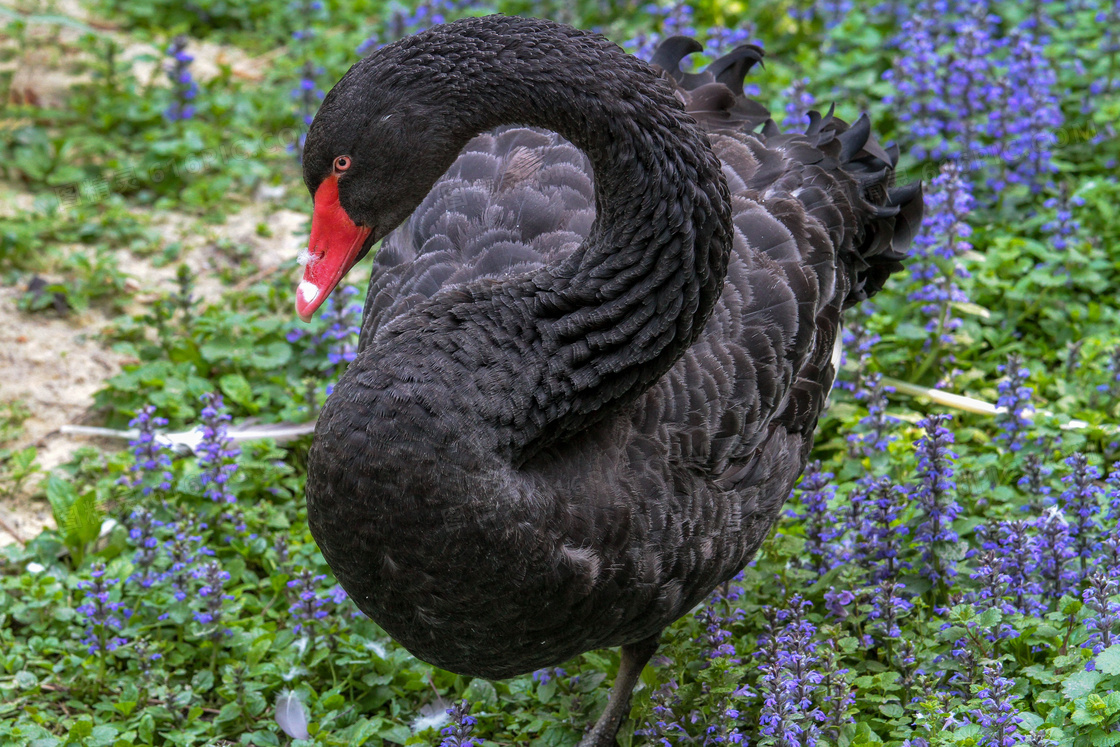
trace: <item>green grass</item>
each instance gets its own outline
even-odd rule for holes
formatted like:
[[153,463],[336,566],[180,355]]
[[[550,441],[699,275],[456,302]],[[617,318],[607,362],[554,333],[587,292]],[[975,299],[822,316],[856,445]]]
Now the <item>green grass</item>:
[[[853,353],[841,379],[860,381],[873,372],[996,402],[1009,354],[1020,354],[1029,368],[1035,415],[1024,449],[1010,451],[993,417],[954,412],[956,498],[963,510],[951,525],[961,541],[937,551],[959,570],[953,586],[932,584],[918,573],[926,548],[912,538],[924,518],[915,498],[902,503],[886,529],[901,534],[898,560],[914,566],[895,575],[912,607],[901,611],[895,636],[875,617],[868,562],[840,562],[821,576],[810,565],[811,529],[806,519],[784,516],[734,589],[669,628],[654,666],[647,668],[620,737],[623,747],[657,742],[634,731],[665,720],[669,744],[695,744],[736,728],[752,743],[778,743],[759,731],[768,620],[800,593],[813,634],[812,666],[854,699],[830,710],[821,745],[974,745],[994,743],[984,693],[997,663],[1010,682],[1017,743],[1107,746],[1120,743],[1120,648],[1107,648],[1095,657],[1086,644],[1101,618],[1082,598],[1090,577],[1071,559],[1063,568],[1078,578],[1031,614],[1005,611],[977,596],[984,550],[978,527],[1016,518],[1036,520],[1053,505],[1068,511],[1065,457],[1081,451],[1106,477],[1119,452],[1114,357],[1120,346],[1120,226],[1115,133],[1120,97],[1090,88],[1116,74],[1115,53],[1097,53],[1102,30],[1093,10],[1051,11],[1059,23],[1044,51],[1055,67],[1065,125],[1056,137],[1054,186],[1037,193],[1018,185],[996,194],[979,185],[962,287],[969,301],[952,307],[962,324],[949,343],[933,343],[905,272],[848,322],[882,338],[861,361]],[[245,445],[229,484],[237,503],[220,505],[205,498],[204,468],[193,456],[173,459],[169,491],[129,485],[134,456],[87,448],[49,475],[38,474],[35,448],[13,448],[27,409],[5,402],[0,413],[0,497],[30,490],[50,502],[58,527],[0,553],[0,744],[25,745],[438,744],[440,713],[454,701],[468,699],[486,744],[573,746],[601,709],[619,661],[616,651],[589,652],[550,675],[489,682],[443,672],[413,658],[344,599],[332,596],[333,580],[308,531],[302,496],[307,440],[281,447],[268,442]],[[309,60],[324,91],[358,58],[355,48],[390,22],[398,6],[358,0],[331,2],[311,16],[284,0],[246,5],[103,0],[92,9],[116,28],[109,34],[94,23],[75,41],[60,40],[58,31],[71,25],[48,3],[27,3],[0,16],[13,39],[0,58],[65,47],[83,74],[63,111],[9,105],[1,123],[0,178],[35,206],[0,219],[0,278],[23,287],[34,273],[51,277],[47,295],[22,301],[25,314],[56,314],[49,294],[60,293],[70,308],[109,318],[101,342],[135,361],[105,383],[94,402],[105,425],[122,428],[147,404],[181,430],[197,423],[204,393],[221,392],[234,420],[302,421],[318,410],[340,369],[328,354],[354,337],[321,338],[342,316],[321,315],[310,329],[293,320],[294,263],[205,304],[193,297],[186,267],[158,300],[138,303],[126,281],[133,262],[175,263],[184,249],[152,227],[167,210],[212,227],[249,204],[260,186],[288,187],[276,206],[308,211],[297,162],[289,149],[302,123],[292,92]],[[862,3],[838,26],[790,17],[791,3],[767,0],[756,3],[696,3],[695,26],[752,24],[768,52],[766,67],[750,77],[780,119],[789,82],[808,76],[811,94],[849,119],[868,109],[882,140],[914,145],[895,109],[882,103],[894,88],[881,74],[895,63],[894,27]],[[943,410],[925,399],[891,395],[887,413],[899,419],[887,450],[863,454],[847,438],[866,431],[867,402],[839,389],[821,423],[813,457],[834,475],[830,522],[842,527],[867,473],[915,487],[920,417]],[[199,85],[196,117],[171,123],[162,115],[173,93],[158,77],[138,79],[122,58],[124,37],[163,48],[179,32],[263,55],[288,44],[253,81],[225,69]],[[638,4],[582,2],[570,14],[577,25],[601,27],[620,43],[656,27],[657,19]],[[274,704],[292,691],[308,713],[308,740],[291,739],[275,722]],[[219,622],[202,620],[201,573],[209,561],[226,571]],[[1081,228],[1060,251],[1046,229],[1063,189]],[[1115,538],[1118,484],[1096,480],[1100,540]],[[111,581],[106,599],[120,623],[90,624],[91,582],[97,577]],[[932,181],[941,165],[904,157],[900,172]],[[501,1],[492,9],[552,15],[552,6]],[[826,593],[851,591],[844,617],[829,612]],[[1038,485],[1020,484],[1035,462],[1053,469]],[[996,4],[1008,28],[1022,20],[1018,4]],[[1111,568],[1107,546],[1097,542],[1094,567]],[[329,613],[310,623],[300,618],[300,603]],[[853,528],[844,540],[849,551],[871,540]],[[709,653],[721,629],[734,652]],[[222,279],[227,287],[252,274],[245,268]],[[291,32],[307,28],[315,35],[293,43]],[[788,507],[806,513],[801,494]],[[826,708],[821,688],[809,700]]]

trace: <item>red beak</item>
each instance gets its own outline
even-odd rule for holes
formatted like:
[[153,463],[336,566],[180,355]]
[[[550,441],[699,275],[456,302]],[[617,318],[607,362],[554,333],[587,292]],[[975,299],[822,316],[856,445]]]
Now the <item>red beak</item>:
[[302,280],[297,288],[296,311],[301,320],[307,322],[355,263],[362,248],[372,229],[358,226],[351,220],[339,202],[337,175],[332,175],[321,183],[315,194],[308,258]]

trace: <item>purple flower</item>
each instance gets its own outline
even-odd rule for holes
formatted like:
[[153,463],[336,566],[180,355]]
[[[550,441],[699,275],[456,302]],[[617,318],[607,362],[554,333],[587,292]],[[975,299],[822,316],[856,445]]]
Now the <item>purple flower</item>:
[[532,674],[533,681],[541,685],[546,684],[554,680],[558,680],[567,676],[566,671],[559,667],[547,667],[534,671]]
[[1015,682],[1002,676],[1002,665],[995,661],[991,666],[984,666],[983,671],[983,688],[977,692],[976,697],[981,700],[980,709],[972,711],[972,715],[987,732],[987,737],[983,744],[993,747],[1013,747],[1019,743],[1019,725],[1022,721],[1019,711],[1011,702],[1019,697],[1011,692]]
[[1073,207],[1083,205],[1085,199],[1078,197],[1070,198],[1068,185],[1063,183],[1060,189],[1059,196],[1047,199],[1044,203],[1044,207],[1054,211],[1054,217],[1043,224],[1041,228],[1042,232],[1050,237],[1051,245],[1060,252],[1068,249],[1076,235],[1081,230],[1081,225],[1073,216]]
[[801,505],[804,509],[804,513],[792,515],[802,521],[806,538],[805,553],[807,557],[807,567],[819,576],[841,560],[837,552],[837,548],[831,544],[843,531],[838,527],[835,514],[829,506],[830,501],[835,497],[835,488],[828,483],[833,477],[832,473],[822,472],[820,462],[815,460],[806,467],[798,487]]
[[423,0],[411,12],[404,6],[397,6],[390,16],[385,28],[382,32],[368,39],[358,47],[358,52],[363,54],[409,35],[423,30],[433,25],[448,22],[468,13],[486,7],[481,0]]
[[1002,127],[1004,144],[1003,170],[1005,179],[1010,183],[1024,184],[1035,194],[1049,185],[1058,169],[1052,159],[1057,140],[1055,133],[1062,127],[1064,120],[1059,100],[1055,65],[1043,55],[1043,46],[1032,35],[1015,29],[1007,40],[1006,74],[1001,78],[1004,102]]
[[1007,374],[1007,378],[998,384],[999,397],[997,403],[998,410],[996,420],[1001,430],[996,439],[1007,443],[1008,449],[1013,452],[1020,450],[1024,444],[1026,432],[1030,426],[1033,409],[1030,403],[1034,388],[1025,385],[1030,376],[1030,372],[1019,355],[1014,354],[1009,356],[1007,364],[998,367],[999,371]]
[[888,644],[902,634],[897,621],[913,608],[913,604],[901,595],[905,588],[902,584],[887,580],[883,580],[877,586],[871,600],[871,609],[868,615],[868,620],[873,621],[869,627],[880,641]]
[[981,558],[981,564],[970,577],[981,580],[981,589],[972,596],[973,600],[997,607],[1006,614],[1040,614],[1046,606],[1040,601],[1045,589],[1034,577],[1035,555],[1038,551],[1037,541],[1029,534],[1030,523],[1021,521],[1000,522],[991,527],[983,525],[977,527],[977,534],[983,541],[982,546],[987,552]]
[[848,669],[839,667],[838,662],[839,652],[835,637],[829,637],[825,643],[820,665],[823,676],[821,684],[824,732],[831,743],[836,743],[843,725],[854,722],[854,718],[850,712],[855,704],[856,696],[854,687],[847,682]]
[[833,29],[841,24],[853,8],[852,0],[820,0],[803,10],[798,10],[796,6],[791,7],[790,12],[791,17],[800,18],[806,21],[811,21],[818,17],[822,20],[826,29]]
[[[1085,607],[1090,611],[1085,620],[1086,629],[1092,631],[1082,647],[1091,648],[1094,658],[1102,651],[1120,641],[1120,603],[1112,599],[1120,593],[1120,580],[1097,571],[1087,579],[1088,586],[1082,594]],[[1095,659],[1087,663],[1086,669],[1093,670]]]
[[1082,575],[1084,575],[1088,564],[1099,545],[1101,528],[1095,517],[1100,513],[1100,500],[1101,490],[1096,483],[1101,477],[1100,470],[1094,466],[1089,465],[1085,455],[1076,452],[1064,461],[1071,471],[1061,482],[1069,487],[1062,492],[1059,500],[1064,511],[1072,520],[1070,531],[1077,557],[1081,560]]
[[1036,531],[1031,557],[1044,584],[1044,593],[1051,599],[1059,599],[1077,581],[1078,572],[1070,567],[1070,561],[1079,556],[1072,543],[1068,523],[1056,507],[1052,507],[1041,516],[1030,523]]
[[83,601],[75,610],[85,619],[86,635],[82,641],[88,648],[90,654],[101,652],[112,652],[128,641],[120,634],[132,612],[118,600],[113,598],[112,588],[118,584],[119,580],[105,577],[105,565],[99,562],[93,565],[90,572],[91,579],[78,582],[77,587],[86,592]]
[[626,49],[642,59],[651,60],[662,39],[675,35],[683,35],[695,38],[700,35],[693,24],[694,9],[685,2],[676,2],[664,7],[654,4],[646,5],[643,10],[648,12],[653,22],[660,30],[652,33],[642,33],[623,44]]
[[686,729],[680,724],[680,718],[674,710],[681,702],[677,694],[678,684],[675,679],[670,679],[659,686],[651,695],[651,708],[655,721],[648,721],[641,727],[635,730],[635,735],[649,738],[650,742],[659,744],[663,747],[675,747],[679,740],[689,739]]
[[227,422],[231,419],[229,414],[225,411],[221,395],[214,393],[206,393],[200,398],[204,405],[200,415],[203,433],[202,440],[197,449],[199,465],[202,469],[200,480],[205,489],[204,496],[214,501],[230,503],[235,502],[236,498],[229,487],[229,479],[237,469],[235,459],[240,453],[240,449],[233,445],[227,434]]
[[824,595],[826,610],[833,616],[841,620],[846,619],[850,614],[849,609],[857,599],[851,590],[843,589],[838,591],[833,587],[831,587]]
[[873,481],[865,497],[860,497],[865,503],[862,521],[854,533],[855,543],[853,558],[858,564],[867,569],[872,583],[896,579],[900,571],[909,568],[909,564],[900,559],[904,539],[910,532],[900,519],[906,493],[886,477]]
[[298,139],[294,147],[298,160],[302,162],[303,155],[306,139],[307,129],[313,121],[314,115],[326,94],[318,87],[317,79],[325,73],[324,69],[315,65],[308,60],[301,69],[301,77],[297,88],[292,90],[291,94],[297,103],[297,114],[300,120],[301,131]]
[[1106,481],[1107,485],[1108,511],[1106,518],[1107,522],[1114,523],[1120,521],[1120,462],[1114,462]]
[[934,178],[926,195],[926,210],[922,230],[916,238],[913,259],[909,265],[913,282],[918,288],[910,293],[909,299],[921,302],[921,312],[929,319],[925,328],[933,335],[926,345],[950,345],[953,341],[953,332],[960,327],[961,321],[953,317],[951,304],[968,301],[958,283],[971,276],[961,263],[960,257],[973,248],[970,242],[971,228],[966,221],[973,207],[972,187],[964,180],[961,168],[954,161],[942,165],[940,174]]
[[471,736],[477,721],[470,713],[470,704],[464,700],[446,710],[452,722],[441,730],[442,739],[439,747],[480,747],[480,742]]
[[884,77],[894,83],[896,92],[885,101],[894,108],[910,135],[918,141],[909,150],[920,160],[959,162],[964,172],[984,176],[987,187],[996,195],[1010,184],[1022,184],[1034,193],[1049,185],[1056,168],[1051,156],[1056,145],[1055,131],[1063,124],[1055,67],[1043,54],[1048,27],[1039,14],[1029,15],[1018,28],[992,13],[989,5],[969,6],[938,1],[919,2],[916,11],[904,19],[896,39],[900,50],[895,70],[888,70]]
[[158,580],[162,581],[170,581],[172,596],[178,602],[184,601],[190,596],[192,572],[197,561],[202,557],[214,555],[214,551],[203,544],[201,535],[196,532],[203,529],[206,525],[196,526],[187,522],[183,522],[174,528],[174,535],[162,545],[166,549],[167,567]]
[[815,103],[815,98],[807,89],[809,81],[806,77],[794,80],[788,88],[783,91],[783,97],[787,102],[785,109],[786,117],[783,124],[784,128],[801,132],[808,124],[807,115]]
[[823,695],[820,687],[823,679],[814,639],[816,628],[805,616],[812,605],[796,594],[782,610],[766,607],[763,611],[767,621],[763,633],[759,639],[762,664],[760,668],[759,693],[764,700],[760,715],[761,734],[777,739],[778,745],[794,739],[793,744],[815,746],[820,733],[819,723],[826,718],[817,704]]
[[1120,398],[1120,345],[1116,345],[1111,351],[1106,369],[1109,375],[1108,382],[1109,383],[1098,385],[1097,390],[1108,395],[1111,400],[1114,401]]
[[726,627],[738,616],[725,617],[720,614],[715,606],[719,600],[716,596],[714,605],[712,600],[697,613],[697,619],[705,626],[705,631],[701,639],[705,658],[709,660],[722,657],[728,659],[732,663],[738,663],[737,659],[733,658],[736,654],[734,644],[730,641],[731,633]]
[[[323,374],[329,380],[337,379],[356,356],[362,312],[362,303],[354,298],[359,292],[355,286],[342,286],[327,299],[317,320],[320,325],[313,333],[296,327],[288,333],[287,340],[298,347],[300,358],[309,362],[309,367]],[[328,384],[325,391],[329,395],[333,389],[333,384]],[[308,394],[309,402],[314,400],[314,389]]]
[[139,672],[143,681],[150,681],[152,665],[153,663],[162,659],[162,655],[159,651],[153,650],[153,647],[147,639],[140,638],[134,641],[132,648],[132,657],[137,663]]
[[157,530],[165,526],[164,522],[156,519],[152,513],[145,509],[134,509],[130,517],[129,539],[137,549],[133,556],[133,565],[139,570],[128,580],[138,582],[142,588],[148,588],[161,579],[161,575],[154,571],[154,566],[159,555],[160,541],[157,535]]
[[1027,454],[1023,464],[1023,475],[1016,484],[1031,496],[1047,498],[1053,490],[1046,479],[1052,474],[1052,468],[1045,464],[1042,457],[1036,454]]
[[289,610],[293,618],[297,622],[293,629],[297,634],[305,630],[314,631],[314,626],[331,614],[330,606],[333,602],[333,598],[329,595],[319,593],[317,588],[321,582],[325,580],[326,575],[316,575],[307,569],[301,569],[294,578],[287,582],[287,587],[295,593],[295,601],[290,605]]
[[898,419],[887,414],[887,393],[895,391],[890,387],[884,386],[882,382],[882,374],[874,373],[867,376],[862,390],[858,390],[853,394],[857,400],[865,400],[869,414],[859,421],[859,431],[849,434],[847,438],[852,447],[853,456],[872,456],[880,452],[886,451],[890,443],[897,439],[897,435],[890,432],[893,425],[897,423]]
[[230,579],[230,574],[223,569],[217,561],[210,560],[194,571],[194,578],[202,582],[197,594],[202,602],[202,610],[194,612],[194,618],[197,623],[209,629],[208,636],[215,641],[224,635],[230,635],[231,631],[221,626],[224,602],[234,600],[233,596],[224,593],[224,583]]
[[155,416],[155,406],[145,405],[138,410],[135,417],[129,423],[130,427],[138,430],[137,438],[129,441],[133,455],[133,462],[129,469],[131,477],[122,475],[118,483],[132,487],[143,485],[142,494],[147,497],[156,489],[163,491],[170,490],[173,476],[170,470],[172,463],[170,452],[156,437],[155,429],[166,426],[169,422],[164,418]]
[[167,50],[167,54],[171,59],[171,63],[166,69],[168,77],[172,84],[172,102],[164,112],[165,118],[171,122],[191,119],[194,115],[196,109],[189,102],[193,101],[198,92],[198,85],[193,81],[190,71],[190,64],[194,58],[185,52],[188,37],[181,35],[175,38]]
[[[836,387],[855,393],[866,391],[865,381],[873,347],[880,341],[881,337],[868,331],[863,321],[874,312],[874,305],[869,301],[865,301],[858,307],[862,315],[845,324],[842,333],[841,360],[840,365],[845,366],[853,357],[857,366],[852,381],[836,381]],[[849,318],[855,315],[848,311]]]
[[927,434],[916,443],[918,462],[917,476],[919,481],[915,493],[923,518],[916,530],[914,538],[921,548],[923,565],[920,573],[935,583],[950,584],[956,573],[953,562],[948,556],[960,539],[950,526],[963,509],[955,499],[954,462],[957,456],[951,449],[955,437],[943,424],[952,420],[950,415],[932,415],[918,422]]

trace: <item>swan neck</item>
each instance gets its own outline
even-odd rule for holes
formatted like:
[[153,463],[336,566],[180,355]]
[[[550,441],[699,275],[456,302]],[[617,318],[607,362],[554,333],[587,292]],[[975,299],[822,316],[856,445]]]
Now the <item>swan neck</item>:
[[704,134],[652,68],[597,35],[553,25],[543,37],[534,34],[531,44],[516,38],[498,53],[473,59],[474,70],[455,98],[455,109],[465,113],[463,138],[507,124],[532,125],[555,131],[588,154],[594,173],[597,216],[587,239],[565,261],[540,273],[535,279],[528,311],[543,341],[542,349],[555,400],[544,404],[544,413],[534,421],[547,424],[524,436],[537,448],[565,437],[637,398],[668,370],[703,329],[722,288],[732,237],[729,193],[720,164]]

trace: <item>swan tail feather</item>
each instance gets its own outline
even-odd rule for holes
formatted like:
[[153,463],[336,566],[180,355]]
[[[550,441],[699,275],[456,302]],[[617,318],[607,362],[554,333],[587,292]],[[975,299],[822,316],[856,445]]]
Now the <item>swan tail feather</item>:
[[848,271],[850,281],[849,292],[844,301],[845,308],[871,297],[881,289],[890,275],[902,268],[909,246],[921,225],[924,206],[920,181],[901,186],[895,186],[895,172],[899,154],[896,145],[885,149],[873,136],[870,118],[864,113],[850,125],[830,112],[821,119],[816,133],[817,147],[834,159],[840,170],[850,177],[855,193],[849,198],[856,215],[856,228],[852,240],[837,244],[839,258]]
[[[746,185],[764,192],[778,187],[801,195],[807,211],[827,226],[839,259],[849,276],[848,292],[843,301],[844,309],[872,296],[882,288],[890,274],[901,269],[908,248],[921,225],[923,210],[921,183],[915,182],[898,188],[893,181],[899,154],[897,146],[883,147],[873,135],[871,119],[864,113],[851,124],[835,116],[834,105],[824,114],[810,110],[804,132],[782,131],[763,105],[745,96],[743,80],[753,67],[763,61],[763,49],[751,44],[740,45],[696,73],[682,72],[680,65],[685,56],[702,50],[702,45],[690,37],[677,35],[664,39],[654,53],[651,64],[660,69],[689,113],[710,133],[753,134],[765,143],[770,153],[761,153],[755,148],[747,157],[750,162],[743,170],[727,162],[728,153],[720,156],[740,174],[751,173]],[[846,178],[814,178],[815,171],[842,172]],[[798,173],[790,173],[790,160],[806,167]],[[824,192],[803,188],[814,181]]]
[[677,35],[666,38],[658,45],[651,62],[674,87],[674,92],[685,108],[706,130],[752,130],[770,119],[770,112],[765,106],[747,97],[744,92],[743,82],[745,77],[754,66],[762,62],[764,51],[754,44],[742,44],[715,60],[698,73],[686,73],[681,70],[680,63],[687,54],[702,51],[703,46],[690,37]]

